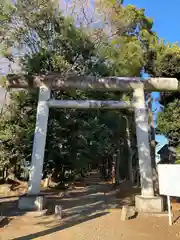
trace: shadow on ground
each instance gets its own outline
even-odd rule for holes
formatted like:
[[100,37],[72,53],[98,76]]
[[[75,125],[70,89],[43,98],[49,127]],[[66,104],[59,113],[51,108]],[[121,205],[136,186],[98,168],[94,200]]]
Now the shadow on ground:
[[[29,226],[32,229],[34,224],[43,226],[49,229],[38,232],[15,238],[10,239],[19,240],[33,239],[51,234],[82,223],[104,216],[108,214],[110,209],[120,208],[124,205],[133,205],[132,197],[140,190],[136,189],[132,192],[133,191],[125,191],[123,186],[119,188],[113,188],[111,184],[99,183],[100,184],[95,184],[84,187],[77,188],[69,191],[62,198],[62,191],[58,190],[45,191],[44,194],[46,195],[47,201],[48,216],[41,217],[35,216],[30,216],[34,218],[31,225],[29,221]],[[15,216],[22,216],[23,219],[25,214],[26,216],[26,212],[18,211],[17,208],[17,199],[10,199],[0,199],[0,211],[6,216],[12,217]],[[59,205],[62,206],[64,216],[62,220],[55,219],[53,215],[54,211],[55,205]],[[48,217],[53,216],[52,218]]]
[[62,225],[54,227],[50,229],[45,230],[40,232],[35,233],[20,237],[12,239],[13,240],[28,240],[37,238],[45,236],[62,230],[65,229],[69,228],[76,225],[81,224],[81,223],[89,221],[99,217],[103,216],[107,214],[107,212],[103,212],[105,213],[98,213],[91,216],[89,216],[84,219],[85,218],[80,219],[76,219],[76,221],[70,221]]
[[[26,213],[26,211],[22,211],[18,209],[18,198],[16,197],[2,197],[4,198],[0,198],[0,215],[3,216],[9,217],[22,216]],[[1,224],[0,226],[1,228]]]

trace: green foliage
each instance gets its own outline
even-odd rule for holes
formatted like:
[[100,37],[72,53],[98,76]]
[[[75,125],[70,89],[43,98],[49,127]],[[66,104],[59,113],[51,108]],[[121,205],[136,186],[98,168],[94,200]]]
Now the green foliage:
[[[158,41],[157,39],[149,52],[149,57],[147,62],[146,69],[152,76],[159,77],[164,77],[175,78],[180,79],[180,51],[180,47],[176,44],[165,44],[164,41]],[[165,107],[163,112],[159,114],[158,120],[157,124],[158,130],[161,134],[165,134],[170,140],[170,144],[171,144],[175,147],[179,145],[180,141],[179,142],[180,136],[180,125],[178,121],[180,117],[180,95],[178,91],[174,93],[161,93],[161,103]]]
[[11,99],[12,101],[0,118],[0,142],[1,140],[0,149],[0,168],[11,167],[14,165],[19,165],[24,164],[25,160],[30,161],[32,145],[34,131],[35,125],[36,101],[37,93],[21,92],[16,93],[11,93]]
[[180,49],[178,45],[179,44],[168,44],[170,43],[165,44],[164,41],[158,41],[158,38],[154,43],[154,44],[151,48],[149,54],[151,55],[152,59],[148,59],[151,61],[147,67],[147,70],[151,75],[159,77],[174,77],[179,79],[179,74],[180,70],[179,66],[180,56]]
[[176,146],[176,157],[177,155],[176,160],[176,164],[180,164],[180,145]]
[[8,51],[11,50],[8,48],[12,47],[13,43],[13,39],[10,37],[12,36],[11,33],[13,32],[9,31],[7,33],[7,29],[8,29],[10,25],[9,25],[12,21],[12,13],[14,12],[14,8],[10,1],[6,0],[1,0],[0,5],[0,26],[1,24],[0,33],[0,56],[4,55],[8,57],[12,54]]
[[[104,76],[114,75],[123,76],[140,76],[140,72],[145,63],[145,53],[154,35],[151,30],[152,26],[152,21],[146,18],[142,9],[138,10],[132,6],[125,8],[119,7],[115,13],[111,10],[110,21],[110,28],[117,33],[110,39],[108,33],[103,30],[101,36],[97,35],[97,29],[89,29],[86,31],[75,26],[72,19],[64,17],[59,10],[56,2],[48,0],[46,2],[34,0],[28,1],[23,1],[17,0],[16,3],[8,7],[6,23],[3,23],[3,35],[11,33],[10,41],[6,41],[4,46],[8,49],[15,43],[13,46],[26,53],[21,58],[21,67],[28,73],[36,73],[59,72],[63,75],[70,74]],[[66,171],[76,172],[80,172],[91,164],[99,163],[107,161],[112,163],[115,154],[117,154],[119,148],[125,149],[122,153],[121,157],[127,162],[125,122],[121,115],[128,116],[132,133],[134,136],[134,131],[133,114],[128,111],[99,111],[91,110],[81,111],[73,109],[67,110],[51,109],[48,127],[48,133],[45,153],[44,174],[52,173],[59,179],[64,176]],[[2,167],[11,167],[11,165],[22,165],[22,162],[29,162],[31,157],[32,144],[37,100],[37,92],[19,92],[11,95],[12,101],[3,116],[0,117],[0,138],[2,142],[0,149],[0,163]],[[74,91],[70,90],[69,92],[57,91],[52,92],[53,97],[57,99],[112,99],[119,100],[122,98],[129,98],[119,93],[107,93]],[[113,10],[114,8],[111,2],[109,9]],[[4,1],[3,10],[6,5]],[[3,16],[4,12],[0,12]]]
[[177,99],[167,104],[167,105],[164,110],[164,111],[159,114],[158,118],[158,122],[157,127],[159,131],[169,137],[172,145],[174,146],[178,146],[180,143],[180,137],[179,139],[180,133],[180,124],[179,120],[180,114],[180,100],[178,99]]
[[[142,69],[146,63],[146,59],[150,46],[156,37],[155,33],[152,31],[153,21],[145,16],[144,9],[137,9],[135,6],[129,5],[125,7],[121,5],[116,1],[107,0],[105,1],[97,1],[96,6],[99,11],[99,13],[104,20],[104,28],[103,32],[97,41],[103,56],[107,57],[107,60],[111,65],[112,72],[111,75],[115,73],[120,76],[139,76]],[[105,43],[105,39],[108,39],[108,44],[103,44]]]
[[[180,49],[178,45],[179,44],[171,44],[169,43],[165,44],[163,40],[159,41],[157,37],[152,46],[150,48],[147,57],[147,63],[145,67],[147,72],[152,76],[157,77],[163,77],[176,78],[180,81]],[[180,95],[178,91],[177,93],[161,93],[161,102],[163,105],[167,105],[168,103],[173,101],[177,98],[180,99]]]
[[[164,40],[160,39],[159,40],[157,36],[151,39],[148,51],[146,53],[147,58],[146,60],[145,69],[151,76],[156,77],[161,77],[176,78],[180,81],[180,49],[177,43],[173,44],[165,43]],[[161,99],[160,101],[163,106],[164,104],[164,111],[159,114],[157,121],[157,126],[159,133],[164,134],[170,139],[170,143],[175,147],[179,146],[180,140],[179,142],[180,136],[180,125],[177,120],[180,119],[180,93],[178,92],[169,93],[161,93]]]

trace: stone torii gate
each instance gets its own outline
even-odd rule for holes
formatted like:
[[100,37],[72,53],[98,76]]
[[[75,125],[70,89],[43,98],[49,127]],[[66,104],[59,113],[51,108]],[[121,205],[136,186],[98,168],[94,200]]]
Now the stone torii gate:
[[[145,102],[144,91],[152,92],[150,91],[166,92],[179,91],[180,88],[178,80],[174,78],[150,78],[144,81],[140,78],[128,77],[111,77],[99,78],[91,76],[75,76],[63,77],[59,74],[51,74],[39,76],[17,75],[10,74],[12,75],[7,75],[7,88],[39,88],[39,99],[37,108],[36,125],[33,147],[29,186],[28,192],[26,196],[20,197],[19,203],[19,207],[33,209],[42,204],[43,198],[40,194],[40,185],[43,166],[47,127],[49,111],[49,108],[53,107],[66,108],[101,108],[112,109],[133,108],[135,113],[136,132],[139,163],[141,182],[141,195],[136,197],[136,207],[139,211],[152,212],[161,212],[163,209],[163,203],[161,197],[154,196],[153,181],[148,130],[149,130],[148,120]],[[85,101],[59,100],[51,100],[51,89],[61,90],[62,89],[78,89],[94,91],[108,91],[133,92],[133,102],[108,101],[103,101],[89,100]]]

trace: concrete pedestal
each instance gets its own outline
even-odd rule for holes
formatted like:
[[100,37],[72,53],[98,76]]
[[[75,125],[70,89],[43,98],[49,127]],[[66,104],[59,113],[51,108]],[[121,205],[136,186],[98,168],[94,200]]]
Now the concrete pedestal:
[[135,205],[136,209],[138,212],[151,213],[159,213],[163,212],[164,209],[163,198],[159,197],[160,196],[144,197],[139,195],[138,197],[138,194],[135,198]]
[[44,208],[45,204],[46,200],[45,202],[45,197],[42,195],[26,195],[28,194],[20,196],[18,203],[18,208],[22,210],[37,211],[42,211]]

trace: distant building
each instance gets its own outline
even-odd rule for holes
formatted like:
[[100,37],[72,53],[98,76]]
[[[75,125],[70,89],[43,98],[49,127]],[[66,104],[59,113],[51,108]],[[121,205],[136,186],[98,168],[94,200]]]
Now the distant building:
[[166,164],[169,163],[175,163],[176,159],[176,149],[173,147],[171,147],[167,144],[165,144],[158,152],[158,153],[160,156],[160,161],[157,163],[163,163],[161,164],[166,163]]
[[161,150],[164,145],[169,144],[168,137],[167,139],[164,135],[160,134],[156,134],[155,139],[156,137],[156,141],[158,144],[156,146],[156,164],[158,164],[160,162],[161,158],[159,152],[158,154],[159,150]]

